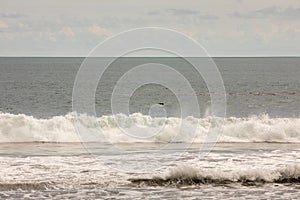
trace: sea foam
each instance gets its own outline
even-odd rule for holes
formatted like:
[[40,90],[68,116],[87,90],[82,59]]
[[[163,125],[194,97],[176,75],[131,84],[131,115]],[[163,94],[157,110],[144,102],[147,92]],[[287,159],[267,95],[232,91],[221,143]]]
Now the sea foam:
[[[190,142],[200,143],[205,142],[207,137],[214,126],[215,121],[213,117],[198,118],[188,117],[183,119],[171,117],[167,118],[154,118],[150,116],[137,113],[128,116],[123,114],[119,114],[108,116],[95,117],[84,115],[79,115],[73,112],[63,116],[57,116],[47,119],[39,119],[22,114],[18,114],[0,113],[0,142],[97,142],[124,143],[146,142],[155,143],[165,143],[169,142],[184,143],[192,143]],[[219,133],[218,142],[283,142],[300,143],[300,118],[271,118],[267,115],[262,115],[243,118],[230,117],[223,119],[219,119],[221,122],[218,132]]]
[[189,166],[182,165],[172,169],[167,173],[165,175],[155,176],[152,178],[139,178],[129,179],[132,183],[139,184],[145,184],[155,186],[177,186],[186,185],[209,184],[223,184],[240,183],[246,186],[259,185],[265,183],[300,183],[300,165],[287,166],[275,169],[258,168],[254,169],[240,169],[236,168],[231,171],[222,171],[214,169],[200,169]]

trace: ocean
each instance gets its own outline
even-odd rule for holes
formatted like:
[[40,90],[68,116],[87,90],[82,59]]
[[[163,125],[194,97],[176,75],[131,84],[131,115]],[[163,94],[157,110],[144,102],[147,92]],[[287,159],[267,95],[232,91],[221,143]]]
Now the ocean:
[[[77,74],[85,58],[62,58],[0,57],[0,199],[52,199],[70,198],[74,199],[107,198],[130,199],[140,198],[149,199],[199,199],[298,199],[300,193],[300,58],[293,57],[227,58],[212,58],[222,77],[226,96],[226,116],[214,116],[211,98],[212,94],[204,79],[184,58],[158,58],[128,57],[118,59],[111,63],[100,79],[92,97],[94,113],[84,112],[89,103],[82,102],[82,111],[74,110],[74,87]],[[124,75],[135,67],[148,63],[166,65],[179,72],[189,83],[195,95],[191,94],[179,80],[158,69],[154,74],[137,74],[129,79]],[[150,76],[162,77],[177,87],[176,91],[155,83],[139,84]],[[94,58],[94,65],[88,74],[92,75],[108,58]],[[124,76],[123,89],[116,90],[115,87]],[[211,141],[210,135],[216,126],[217,137]],[[193,97],[196,97],[200,113],[193,105]],[[87,91],[79,91],[79,95],[85,99]],[[138,85],[130,94],[126,89]],[[189,105],[184,111],[181,105]],[[114,109],[115,105],[125,105]],[[113,98],[116,91],[120,91],[117,95]],[[91,81],[87,76],[86,83]]]

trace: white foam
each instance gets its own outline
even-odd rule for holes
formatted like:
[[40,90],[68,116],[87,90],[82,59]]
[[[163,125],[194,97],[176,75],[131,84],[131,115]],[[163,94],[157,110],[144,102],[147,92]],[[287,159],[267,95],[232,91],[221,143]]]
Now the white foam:
[[228,180],[233,182],[248,181],[276,182],[285,181],[290,181],[293,179],[300,179],[300,166],[296,165],[288,166],[275,169],[264,168],[242,169],[238,169],[236,168],[231,171],[223,171],[212,169],[199,169],[189,166],[185,166],[183,165],[178,167],[171,169],[166,175],[161,178],[166,179],[192,179],[196,178],[200,179],[219,180],[217,181],[224,180]]
[[[208,117],[199,119],[192,117],[185,118],[183,124],[183,120],[179,118],[155,118],[137,113],[128,116],[120,114],[109,116],[103,116],[97,118],[85,115],[78,115],[75,113],[70,113],[64,116],[56,116],[49,119],[39,119],[22,114],[17,115],[6,113],[0,113],[0,142],[78,142],[82,141],[122,143],[145,142],[183,142],[187,143],[196,142],[200,143],[204,141],[206,137],[210,132],[211,128],[215,126],[214,118]],[[222,120],[223,123],[218,142],[292,142],[296,143],[300,142],[300,118],[271,118],[266,115],[243,118],[230,117]]]

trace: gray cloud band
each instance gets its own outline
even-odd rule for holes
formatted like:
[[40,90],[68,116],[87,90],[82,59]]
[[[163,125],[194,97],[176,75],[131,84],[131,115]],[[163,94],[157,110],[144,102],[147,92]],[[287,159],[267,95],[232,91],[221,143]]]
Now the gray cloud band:
[[[95,104],[95,95],[97,87],[105,71],[110,65],[115,60],[132,52],[148,49],[158,50],[168,52],[189,62],[193,67],[201,76],[205,82],[209,92],[211,100],[211,113],[214,117],[214,122],[203,144],[201,152],[209,152],[217,141],[221,131],[221,120],[226,114],[226,98],[224,84],[220,73],[216,65],[202,46],[192,39],[183,34],[172,30],[159,28],[141,28],[127,31],[109,38],[95,47],[82,64],[77,74],[73,89],[73,110],[79,114],[75,124],[77,131],[87,150],[91,150],[87,142],[92,138],[96,141],[109,143],[109,140],[103,135],[100,127],[98,127],[99,133],[87,136],[87,128],[83,126],[80,117],[81,113],[96,117]],[[129,100],[135,90],[143,85],[152,83],[162,85],[172,91],[177,98],[180,104],[182,121],[178,132],[173,139],[177,137],[186,126],[184,117],[189,115],[189,111],[192,110],[197,113],[196,117],[201,117],[196,94],[186,78],[179,72],[165,65],[149,63],[134,68],[125,73],[117,82],[112,93],[112,114],[119,114],[117,113],[129,114]],[[164,123],[153,132],[142,135],[135,134],[143,131],[139,130],[134,133],[118,124],[123,133],[130,137],[148,139],[153,137],[158,134],[164,127]],[[121,153],[125,150],[112,143],[111,148],[116,152]],[[122,164],[113,167],[122,170],[130,171],[130,166],[125,166]],[[104,58],[99,66],[97,60],[98,56]],[[182,91],[188,92],[189,96],[179,95]],[[197,128],[197,123],[190,131],[195,132]],[[159,166],[160,162],[156,164],[151,163],[153,168]],[[143,79],[139,79],[139,74],[144,74]],[[128,84],[131,80],[135,84]],[[193,141],[192,140],[186,145],[190,145]],[[167,149],[167,144],[162,147]],[[158,150],[162,149],[161,145]],[[135,167],[134,171],[137,171]]]

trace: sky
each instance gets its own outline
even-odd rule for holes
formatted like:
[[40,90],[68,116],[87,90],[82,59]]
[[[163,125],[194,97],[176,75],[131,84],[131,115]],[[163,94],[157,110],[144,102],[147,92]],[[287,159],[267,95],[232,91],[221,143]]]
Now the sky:
[[0,56],[86,56],[98,44],[109,37],[129,29],[145,27],[159,27],[171,29],[181,32],[193,38],[204,47],[211,56],[300,56],[300,0],[294,0],[183,0],[87,0],[83,1],[71,0],[0,0]]

